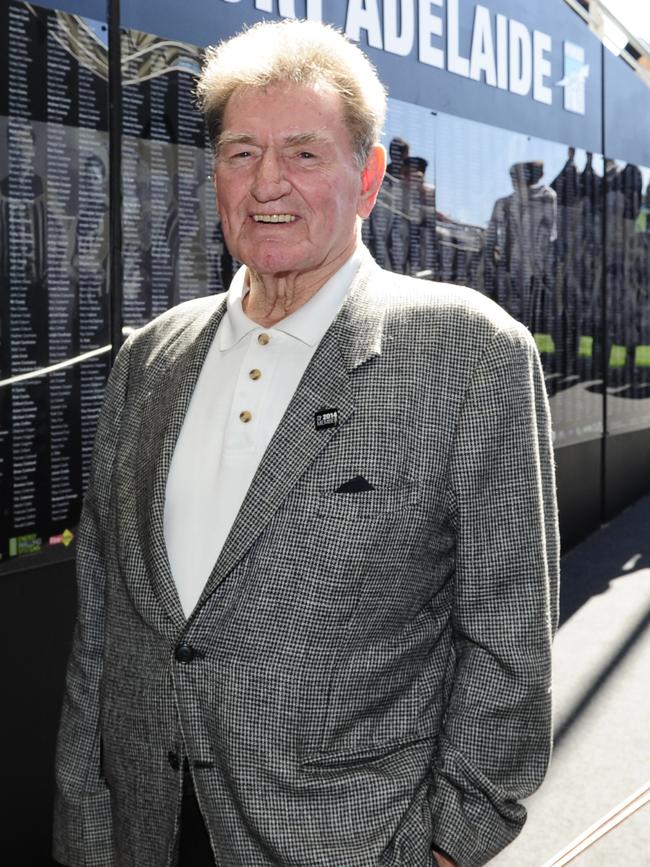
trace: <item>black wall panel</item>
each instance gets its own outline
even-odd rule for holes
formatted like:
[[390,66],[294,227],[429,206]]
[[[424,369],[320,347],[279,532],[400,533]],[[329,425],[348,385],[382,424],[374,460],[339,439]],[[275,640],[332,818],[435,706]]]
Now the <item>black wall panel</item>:
[[606,494],[605,501],[605,520],[609,521],[617,514],[633,502],[650,491],[650,431],[646,429],[608,437],[605,444],[605,465],[606,469],[604,482]]
[[593,440],[581,444],[566,446],[556,450],[556,465],[558,496],[558,504],[563,552],[567,550],[583,539],[598,527],[601,519],[602,454],[601,440]]
[[46,867],[54,862],[50,859],[55,741],[62,698],[64,673],[72,637],[76,601],[73,561],[5,575],[0,585],[0,603],[2,614],[0,645],[3,660],[2,709],[0,716],[0,741],[3,745],[2,766],[3,784],[0,788],[2,837],[0,848],[2,862],[13,867]]

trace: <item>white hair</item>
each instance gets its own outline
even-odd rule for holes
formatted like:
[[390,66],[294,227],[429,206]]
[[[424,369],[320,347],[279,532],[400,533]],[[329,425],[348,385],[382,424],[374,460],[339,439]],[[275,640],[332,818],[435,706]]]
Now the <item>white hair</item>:
[[310,86],[324,83],[340,96],[354,154],[360,168],[365,165],[371,148],[380,138],[386,111],[386,92],[372,63],[358,47],[332,26],[310,21],[287,20],[261,22],[206,50],[204,66],[196,88],[199,105],[205,116],[211,143],[216,152],[228,100],[239,87],[261,88],[284,83]]

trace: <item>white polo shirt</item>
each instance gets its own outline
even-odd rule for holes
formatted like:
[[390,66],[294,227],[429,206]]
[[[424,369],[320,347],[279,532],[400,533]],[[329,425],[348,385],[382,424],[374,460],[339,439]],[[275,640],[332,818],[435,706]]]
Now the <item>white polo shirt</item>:
[[248,291],[245,266],[237,272],[228,291],[227,308],[201,370],[173,455],[166,487],[164,514],[164,535],[172,573],[186,618],[191,614],[221,551],[264,453],[320,341],[340,309],[362,260],[363,248],[357,248],[354,254],[313,297],[296,311],[270,328],[263,328],[247,317],[242,308],[242,301]]

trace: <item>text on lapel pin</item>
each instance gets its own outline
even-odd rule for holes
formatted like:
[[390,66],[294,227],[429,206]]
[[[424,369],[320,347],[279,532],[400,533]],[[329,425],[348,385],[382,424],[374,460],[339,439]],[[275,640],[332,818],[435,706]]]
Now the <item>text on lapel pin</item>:
[[339,412],[337,408],[332,409],[324,409],[315,413],[315,426],[317,430],[321,430],[338,426],[339,422]]

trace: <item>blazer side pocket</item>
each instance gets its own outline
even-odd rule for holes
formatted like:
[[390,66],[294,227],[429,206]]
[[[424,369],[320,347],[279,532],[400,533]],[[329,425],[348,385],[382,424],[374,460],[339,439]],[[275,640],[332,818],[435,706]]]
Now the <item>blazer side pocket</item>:
[[359,750],[326,753],[315,751],[311,751],[303,755],[301,762],[301,767],[306,768],[329,770],[357,768],[390,758],[415,745],[431,743],[434,736],[418,732],[409,737],[379,745],[372,745]]

